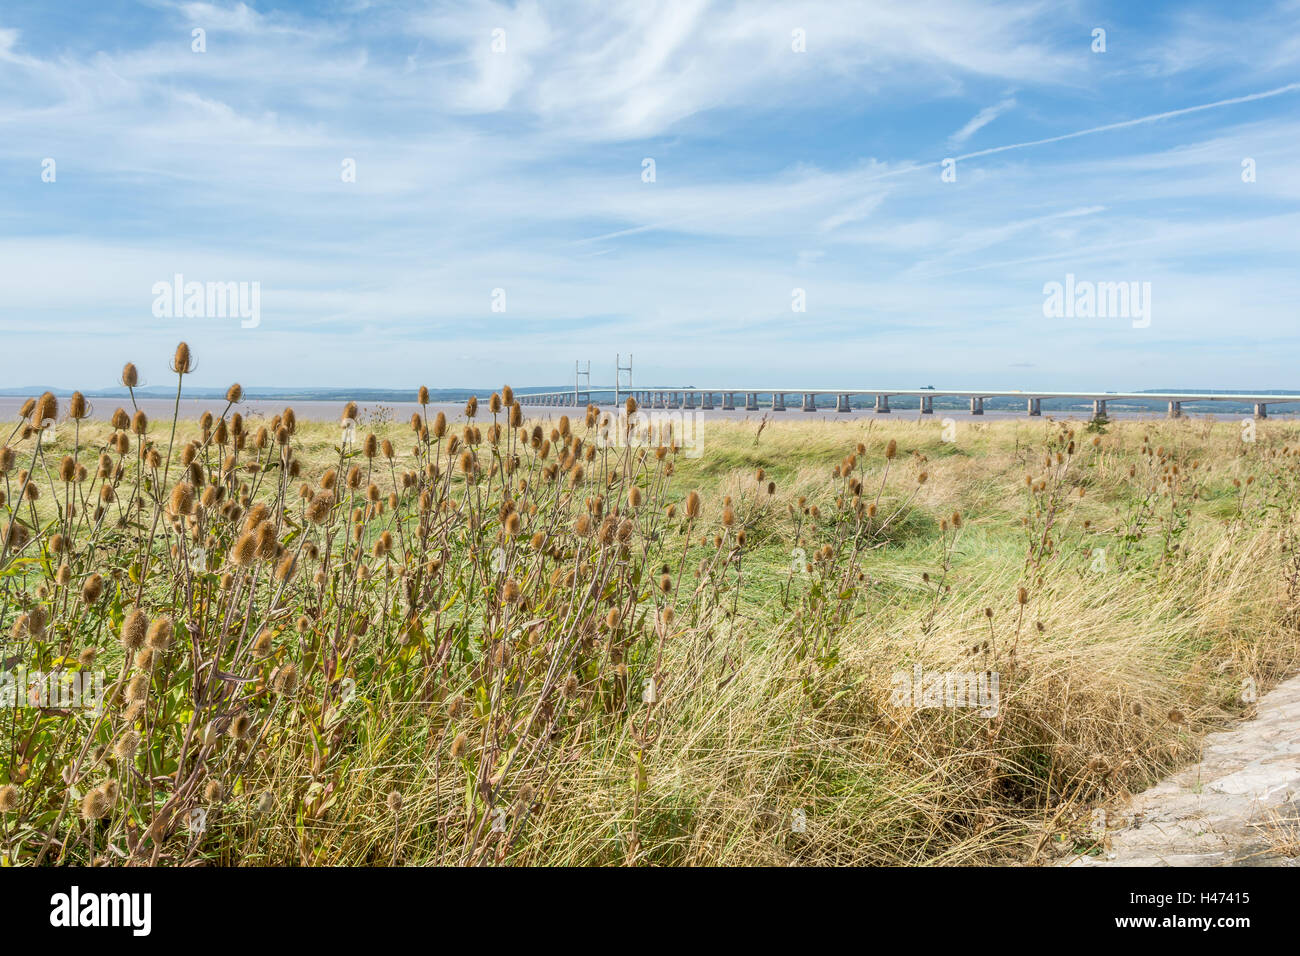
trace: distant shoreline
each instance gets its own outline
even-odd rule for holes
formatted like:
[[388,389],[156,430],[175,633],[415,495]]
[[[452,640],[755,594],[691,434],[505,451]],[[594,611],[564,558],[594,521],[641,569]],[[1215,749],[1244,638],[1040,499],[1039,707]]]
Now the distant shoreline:
[[[701,420],[760,421],[766,415],[770,421],[852,420],[871,417],[886,420],[919,420],[919,406],[908,407],[901,399],[893,401],[891,414],[879,415],[867,404],[846,413],[836,412],[833,404],[819,406],[816,412],[804,412],[796,405],[777,413],[765,407],[755,411],[678,409],[669,412],[694,413]],[[291,406],[300,420],[317,422],[337,422],[341,417],[346,400],[299,400],[277,397],[243,400],[230,410],[251,420],[270,417]],[[925,420],[940,422],[945,418],[976,421],[1014,419],[1036,420],[1026,415],[1023,400],[1008,400],[1005,408],[986,398],[984,416],[972,416],[966,403],[943,405],[935,398],[933,415],[924,416]],[[379,417],[402,424],[422,407],[413,401],[386,401],[357,398],[360,425],[365,426]],[[1214,411],[1189,404],[1183,405],[1184,417],[1234,422],[1252,414],[1249,405],[1233,411],[1228,403],[1215,403]],[[181,420],[196,420],[206,411],[218,417],[228,408],[224,398],[181,398],[180,413]],[[1167,420],[1165,404],[1153,402],[1151,408],[1132,408],[1109,404],[1109,420]],[[1087,420],[1093,415],[1089,402],[1065,403],[1053,408],[1044,400],[1041,420],[1048,418]],[[106,421],[117,408],[134,411],[130,398],[102,397],[89,399],[91,420]],[[135,403],[153,421],[171,420],[175,400],[146,396]],[[542,418],[581,413],[581,408],[558,406],[524,406],[525,418]],[[464,418],[464,401],[441,400],[428,404],[429,413],[443,412],[453,421]],[[25,398],[0,396],[0,419],[15,420]],[[1287,405],[1269,410],[1269,419],[1296,421],[1300,410]],[[479,422],[493,420],[485,405],[490,392],[480,395]],[[60,401],[60,420],[66,417],[66,401]],[[601,409],[613,409],[612,403],[602,403]]]

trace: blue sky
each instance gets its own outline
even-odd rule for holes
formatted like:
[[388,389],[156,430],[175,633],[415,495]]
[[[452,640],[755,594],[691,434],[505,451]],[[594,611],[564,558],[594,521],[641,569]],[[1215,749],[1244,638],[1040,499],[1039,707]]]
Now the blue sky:
[[[106,386],[127,359],[158,384],[175,341],[188,339],[199,360],[194,384],[385,386],[564,383],[576,359],[591,360],[594,381],[612,381],[614,352],[634,353],[639,383],[1058,388],[1300,387],[1300,0],[1251,3],[672,2],[517,3],[289,2],[226,3],[6,0],[0,13],[0,334],[6,385]],[[260,324],[244,329],[236,317],[155,317],[153,285],[178,273],[193,281],[261,283]],[[1081,280],[1151,283],[1151,319],[1044,317],[1045,283]],[[955,158],[956,181],[943,181],[943,159]],[[492,312],[493,289],[505,290],[505,312]],[[807,311],[792,311],[793,289],[802,289]],[[55,160],[54,182],[42,181],[43,160]],[[654,159],[655,182],[643,182],[644,159]],[[204,30],[205,52],[193,51],[193,30]]]

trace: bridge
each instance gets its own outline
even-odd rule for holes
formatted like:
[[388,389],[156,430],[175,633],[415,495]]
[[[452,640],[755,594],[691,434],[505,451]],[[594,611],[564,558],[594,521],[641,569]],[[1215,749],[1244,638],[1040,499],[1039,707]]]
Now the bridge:
[[955,389],[719,387],[707,388],[692,386],[584,386],[571,389],[515,393],[521,404],[533,406],[582,407],[588,404],[622,404],[627,397],[635,398],[640,408],[760,411],[766,408],[777,413],[796,406],[806,413],[820,410],[816,400],[821,396],[834,396],[836,412],[852,412],[854,397],[868,397],[877,414],[891,413],[890,398],[899,397],[919,398],[921,415],[934,414],[933,402],[936,397],[968,399],[971,415],[983,415],[986,398],[1023,398],[1028,416],[1040,416],[1042,401],[1059,399],[1091,401],[1093,419],[1107,415],[1107,402],[1144,401],[1166,402],[1170,419],[1181,417],[1183,403],[1236,403],[1253,405],[1255,418],[1267,418],[1267,405],[1300,402],[1300,395],[1258,393],[1100,392],[1035,391],[995,389]]

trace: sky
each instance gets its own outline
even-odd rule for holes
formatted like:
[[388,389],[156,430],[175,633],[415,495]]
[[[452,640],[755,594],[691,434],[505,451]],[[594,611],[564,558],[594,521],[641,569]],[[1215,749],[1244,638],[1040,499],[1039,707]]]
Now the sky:
[[[195,385],[448,387],[572,383],[575,360],[590,361],[592,384],[612,384],[616,353],[634,355],[634,382],[643,385],[1084,389],[1300,388],[1300,0],[1250,2],[740,2],[414,3],[380,0],[245,3],[4,0],[0,27],[0,386],[109,387],[129,359],[149,385],[174,381],[166,366],[177,340],[188,340],[196,357]],[[1121,315],[1052,314],[1049,288],[1120,282],[1135,295]],[[241,319],[200,295],[173,315],[175,275],[185,283],[237,283],[249,307]]]

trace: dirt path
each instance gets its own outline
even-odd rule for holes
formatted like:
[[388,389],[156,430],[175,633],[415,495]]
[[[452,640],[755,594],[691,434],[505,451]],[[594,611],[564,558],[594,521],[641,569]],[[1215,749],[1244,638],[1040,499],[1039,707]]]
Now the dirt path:
[[1105,856],[1074,858],[1066,866],[1300,866],[1300,778],[1300,676],[1281,684],[1259,700],[1256,718],[1205,737],[1202,760],[1133,798],[1128,807],[1108,814],[1108,844]]

